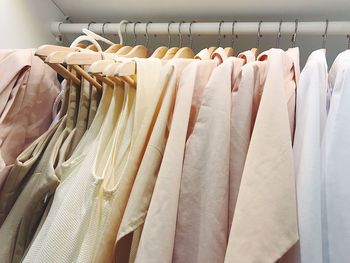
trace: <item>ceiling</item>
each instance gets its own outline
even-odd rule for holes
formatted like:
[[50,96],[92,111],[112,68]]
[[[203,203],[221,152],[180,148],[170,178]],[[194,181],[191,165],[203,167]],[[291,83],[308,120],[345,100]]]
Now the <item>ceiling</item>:
[[117,22],[123,19],[127,19],[131,21],[168,21],[173,20],[178,21],[183,20],[190,21],[194,20],[199,21],[221,21],[219,20],[231,21],[235,20],[242,21],[254,21],[261,20],[265,21],[278,20],[282,19],[292,21],[297,18],[304,21],[315,20],[349,20],[350,0],[241,0],[169,0],[101,0],[97,1],[87,0],[54,0],[66,15],[70,16],[72,22]]

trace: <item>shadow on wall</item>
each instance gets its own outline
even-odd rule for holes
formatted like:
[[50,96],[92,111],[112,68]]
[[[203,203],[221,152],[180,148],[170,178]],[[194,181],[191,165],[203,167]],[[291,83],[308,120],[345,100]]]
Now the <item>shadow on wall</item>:
[[0,48],[35,48],[44,43],[55,43],[55,39],[50,30],[50,23],[53,21],[59,21],[63,20],[63,15],[51,1],[35,0],[0,0],[0,33],[2,37],[0,43]]

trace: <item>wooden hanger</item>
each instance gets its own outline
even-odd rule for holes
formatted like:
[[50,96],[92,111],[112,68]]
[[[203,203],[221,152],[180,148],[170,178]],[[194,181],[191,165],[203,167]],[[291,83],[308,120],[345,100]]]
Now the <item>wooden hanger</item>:
[[260,40],[262,36],[261,33],[261,27],[262,21],[259,21],[257,33],[256,46],[256,47],[251,49],[255,56],[257,57],[259,53],[260,44]]
[[[97,51],[103,52],[100,46],[96,40],[91,37],[82,35],[75,39],[72,43],[70,48],[53,50],[52,51],[47,57],[48,58],[44,61],[48,63],[52,63],[63,64],[65,61],[65,57],[69,54],[73,52],[76,52],[81,53],[78,51],[82,51],[82,50],[83,49],[75,47],[82,41],[88,41],[93,43]],[[89,49],[89,45],[88,48],[84,51],[89,52],[92,54],[96,52]]]
[[157,58],[162,59],[164,57],[168,50],[168,48],[164,46],[160,46],[162,47],[159,47],[154,51],[150,57],[153,58]]
[[[108,54],[116,53],[119,54],[125,54],[131,50],[131,47],[123,47],[122,43],[116,44],[105,38],[104,38],[97,34],[87,29],[83,29],[83,32],[94,39],[99,40],[111,45],[108,49],[103,52],[105,53],[71,53],[65,56],[65,62],[68,64],[86,65],[90,65],[94,63],[99,61],[103,61],[101,65],[106,65],[103,60],[108,58],[112,58],[115,56],[108,56]],[[118,32],[120,40],[122,41],[122,38],[120,28],[119,28]],[[94,69],[91,73],[99,73],[102,69],[97,72]],[[104,33],[104,27],[106,23],[104,23],[102,29]],[[95,64],[92,69],[97,66]]]
[[[159,58],[159,59],[163,57],[167,51],[168,49],[168,48],[164,46],[160,46],[162,47],[159,47],[154,51],[150,57],[155,58]],[[148,27],[150,23],[153,23],[151,22],[147,22],[146,25],[146,35],[145,33],[146,39],[146,43],[145,47],[148,49],[149,40]]]
[[167,51],[162,58],[162,59],[167,60],[168,60],[174,57],[174,56],[179,49],[178,47],[170,47],[171,43],[171,41],[170,26],[173,22],[174,23],[176,22],[172,21],[168,23],[168,46],[167,44],[168,49]]
[[148,50],[145,46],[141,45],[136,45],[137,41],[136,31],[135,33],[136,25],[141,22],[135,22],[134,25],[134,30],[133,28],[134,36],[134,46],[129,52],[122,56],[124,57],[131,58],[136,57],[140,57],[144,58],[148,56]]
[[71,52],[78,51],[79,49],[79,47],[66,47],[54,45],[42,45],[35,51],[35,55],[38,56],[46,58],[49,55],[54,52],[58,51],[62,51]]
[[212,53],[218,48],[214,46],[211,47],[209,47],[208,50],[210,55],[212,55]]
[[123,47],[123,45],[119,44],[113,44],[104,51],[106,53],[115,53]]
[[226,47],[225,50],[227,57],[232,57],[234,54],[234,40],[236,35],[235,34],[235,25],[237,21],[234,21],[232,24],[231,41],[231,47]]
[[180,48],[176,53],[173,58],[194,58],[195,55],[192,49],[188,47],[182,47],[182,41],[181,28],[181,24],[185,22],[180,22],[179,25],[179,44]]
[[232,47],[227,47],[224,49],[226,53],[227,58],[228,57],[232,57],[234,55],[234,51]]
[[[42,45],[35,51],[35,55],[42,59],[44,61],[51,53],[61,51],[65,52],[69,51],[70,52],[75,51],[79,49],[78,47],[65,47],[54,45]],[[72,80],[74,84],[79,85],[80,85],[80,81],[77,77],[64,67],[62,65],[58,64],[47,63],[48,65],[64,78],[68,80]]]
[[195,55],[192,49],[188,47],[183,47],[179,49],[176,53],[173,58],[184,58],[193,59]]
[[171,47],[173,48],[169,48],[167,52],[165,54],[162,59],[167,60],[172,59],[178,51],[180,49],[177,47]]
[[134,47],[126,54],[121,56],[128,58],[132,58],[135,57],[144,58],[148,57],[148,49],[142,45],[138,45]]

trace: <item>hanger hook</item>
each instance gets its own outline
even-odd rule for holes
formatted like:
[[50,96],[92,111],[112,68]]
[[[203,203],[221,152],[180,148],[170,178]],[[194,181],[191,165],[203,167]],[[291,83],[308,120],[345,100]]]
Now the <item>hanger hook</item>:
[[296,19],[295,22],[295,29],[294,33],[292,37],[292,46],[294,49],[296,42],[297,35],[298,25],[298,19]]
[[146,33],[145,35],[146,37],[146,48],[148,48],[149,40],[148,27],[150,23],[153,23],[150,21],[146,23],[146,31],[145,29]]
[[195,21],[191,21],[189,25],[189,29],[190,43],[190,48],[192,49],[193,40],[192,29],[192,24],[197,22]]
[[217,47],[220,47],[221,43],[221,30],[222,24],[225,22],[223,20],[219,22],[218,38],[217,43]]
[[170,48],[171,42],[170,26],[172,23],[176,23],[174,21],[170,21],[168,24],[167,33],[168,31],[168,48]]
[[324,34],[321,36],[323,37],[322,48],[325,49],[326,47],[326,43],[328,31],[328,27],[329,21],[327,18],[326,23],[326,25]]
[[142,23],[138,21],[134,23],[133,33],[134,35],[134,46],[136,46],[137,42],[136,27],[137,24],[140,23]]
[[106,22],[102,24],[102,36],[105,37],[105,25],[111,22]]
[[280,20],[279,24],[278,35],[277,33],[276,47],[279,48],[280,46],[281,33],[281,29],[283,21],[284,20]]
[[182,45],[182,40],[181,29],[181,25],[186,22],[184,21],[180,22],[179,23],[179,32],[178,30],[179,34],[179,46],[181,49]]
[[121,30],[123,25],[125,24],[124,30],[125,38],[125,44],[127,41],[127,34],[126,32],[127,24],[130,22],[126,20],[122,20],[121,22],[120,20],[118,31],[119,42],[122,46],[124,42],[123,40],[123,36]]
[[91,24],[95,24],[97,22],[92,22],[88,23],[87,29],[90,30],[90,28]]
[[232,37],[231,42],[231,46],[233,49],[234,45],[235,31],[235,24],[237,23],[236,19],[232,24],[232,28],[231,35]]
[[261,25],[263,21],[261,20],[260,19],[258,26],[257,36],[256,45],[257,49],[259,49],[260,45],[260,38],[262,37],[261,32]]

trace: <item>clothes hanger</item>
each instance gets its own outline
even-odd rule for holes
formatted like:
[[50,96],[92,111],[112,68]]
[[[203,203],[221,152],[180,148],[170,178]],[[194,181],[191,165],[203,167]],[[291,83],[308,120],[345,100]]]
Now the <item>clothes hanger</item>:
[[[135,75],[136,73],[136,62],[132,60],[127,60],[124,62],[120,62],[116,61],[116,62],[112,64],[107,66],[103,71],[103,75],[114,78],[116,76],[118,77],[129,84],[134,86],[136,84],[134,80],[130,77],[128,76]],[[141,45],[137,45],[129,53],[122,57],[125,58],[132,58],[137,57],[146,58],[148,53],[148,49],[145,47]],[[135,30],[137,23],[141,23],[140,22],[136,22],[135,24],[134,22],[134,44],[136,45],[137,41],[136,31]],[[124,60],[126,59],[121,59]],[[119,74],[121,73],[122,75]]]
[[262,20],[260,20],[258,26],[257,36],[256,43],[256,48],[252,48],[252,51],[254,54],[256,58],[259,52],[260,44],[260,40],[262,36],[261,32],[261,28]]
[[276,47],[279,48],[280,48],[281,31],[281,29],[283,21],[281,20],[280,19],[278,32],[277,36],[276,41]]
[[[97,61],[92,63],[87,71],[91,74],[101,74],[107,66],[112,64],[115,63],[114,57],[112,58],[108,58],[107,59],[106,54],[102,54],[102,59],[98,60]],[[125,44],[127,41],[127,32],[126,34],[127,25],[129,22],[125,20],[121,20],[119,24],[118,33],[120,45],[124,45],[124,39],[122,34],[121,31],[122,26],[125,24],[124,30],[125,38]],[[132,48],[132,47],[127,46],[123,46],[117,51],[115,55],[117,56],[128,53]],[[104,78],[101,75],[102,79]]]
[[[89,52],[91,53],[83,52],[72,52],[66,55],[64,59],[64,62],[69,65],[90,65],[95,62],[100,60],[105,57],[111,54],[110,57],[113,57],[113,51],[117,51],[124,45],[120,44],[115,44],[111,41],[87,29],[83,29],[82,32],[96,40],[99,40],[109,45],[110,45],[110,47],[102,53],[108,53],[104,56],[100,54],[103,54],[100,52]],[[104,23],[102,27],[102,34],[105,35],[104,32],[104,27],[106,23]]]
[[326,43],[327,39],[328,29],[329,20],[327,18],[326,23],[326,25],[324,34],[322,35],[323,39],[322,45],[322,49],[326,51]]
[[[113,75],[116,76],[124,77],[134,75],[136,74],[136,62],[134,61],[125,61],[127,62],[123,62],[119,65],[115,67]],[[166,52],[163,52],[158,48],[152,56],[158,58],[159,58],[163,57]],[[146,25],[146,49],[148,46],[149,41],[148,28],[148,24],[152,22],[148,22]],[[167,50],[166,46],[165,49]],[[127,82],[130,83],[130,81]]]
[[225,50],[227,57],[232,57],[234,54],[234,45],[235,29],[235,25],[237,21],[235,21],[232,23],[231,40],[231,45],[230,47],[226,47]]
[[298,26],[298,19],[296,19],[295,22],[295,29],[293,34],[292,37],[291,42],[292,40],[292,47],[293,49],[296,45],[297,34]]
[[[88,81],[92,85],[98,89],[102,89],[102,85],[97,81],[82,68],[79,65],[75,64],[70,64],[69,66],[74,70],[82,77]],[[95,45],[100,53],[102,52],[102,49],[95,39],[90,36],[81,36],[74,40],[71,46],[74,46],[79,42],[83,40],[89,41],[95,44]]]
[[[132,22],[130,22],[126,20],[121,20],[119,24],[120,25],[118,29],[118,34],[120,42],[120,43],[124,45],[124,46],[119,49],[116,53],[117,56],[121,56],[126,54],[131,51],[132,47],[126,45],[127,41],[127,34],[126,29],[127,31],[127,25]],[[124,31],[125,37],[125,41],[124,40],[121,31],[121,27],[124,23],[125,24]],[[125,42],[125,46],[124,43],[124,41]]]
[[[166,53],[168,50],[168,48],[164,46],[157,47],[150,57],[153,58],[159,58],[159,59],[163,58]],[[149,38],[148,29],[148,25],[153,22],[147,22],[146,25],[146,35],[145,33],[146,39],[146,48],[148,48]]]
[[174,56],[177,52],[180,49],[177,47],[170,47],[171,43],[171,41],[170,26],[173,22],[174,23],[176,22],[172,21],[168,23],[168,46],[167,44],[168,50],[165,54],[162,59],[167,60],[168,60],[174,57]]
[[[196,59],[205,60],[210,60],[210,57],[212,53],[214,50],[209,51],[209,48],[206,48],[202,49],[196,54],[194,58]],[[196,21],[192,21],[191,24],[193,23],[196,23]],[[190,26],[190,30],[192,33],[191,25]]]
[[[79,43],[83,41],[87,41],[93,44],[94,48],[91,48],[91,45],[89,46],[85,49],[80,49],[72,51],[66,50],[68,51],[57,51],[53,52],[46,57],[45,62],[50,63],[62,64],[66,62],[66,56],[73,54],[85,54],[86,52],[86,55],[80,55],[85,59],[90,56],[88,55],[94,56],[98,52],[102,52],[102,48],[101,47],[98,43],[93,37],[85,35],[81,35],[72,42],[71,47],[74,46],[74,47]],[[78,64],[80,63],[76,63],[72,62],[71,64]],[[78,55],[77,58],[81,58]]]
[[122,56],[125,57],[130,58],[137,57],[144,58],[148,57],[148,50],[145,46],[141,45],[136,45],[137,43],[137,38],[135,28],[136,30],[136,25],[141,22],[138,22],[140,21],[134,23],[134,30],[133,28],[134,34],[134,47],[126,54]]
[[[73,53],[79,53],[79,51],[82,51],[81,49],[79,50],[72,50],[74,51],[67,50],[52,52],[48,58],[46,58],[46,62],[51,63],[61,64],[65,62],[65,59],[66,55]],[[89,30],[91,24],[96,23],[94,22],[90,22],[87,29],[82,29],[82,31],[85,35],[90,36],[92,40],[93,39],[101,41],[109,45],[114,44],[111,41]],[[97,41],[94,42],[88,41],[92,43],[92,44],[86,47],[83,51],[93,51],[94,52],[87,53],[84,58],[89,56],[90,53],[92,57],[94,53],[95,52],[99,51]],[[79,40],[76,42],[79,43]],[[78,45],[73,45],[76,46]],[[77,64],[79,63],[74,63]]]
[[[77,65],[69,65],[69,69],[81,76],[81,81],[79,86],[72,83],[68,82],[69,88],[68,108],[66,113],[67,115],[67,120],[66,127],[74,128],[84,116],[87,112],[84,115],[82,106],[88,103],[90,87],[87,87],[85,83],[88,81],[94,86],[99,89],[102,89],[102,85],[99,84],[96,80],[86,73],[84,69]],[[71,43],[71,47],[77,46],[81,41],[88,41],[93,44],[93,48],[91,45],[86,48],[89,50],[102,50],[102,49],[94,37],[93,32],[89,31],[82,32],[88,35],[78,37]],[[90,26],[92,22],[88,24],[88,29]]]
[[[119,49],[123,47],[123,45],[119,43],[116,44],[112,42],[114,44],[112,44],[103,52],[108,53],[116,53]],[[106,37],[105,36],[105,25],[111,23],[109,22],[105,22],[104,24],[103,22],[102,29],[102,36]]]
[[188,47],[182,47],[182,41],[181,28],[181,24],[185,22],[180,22],[179,25],[179,46],[180,48],[176,53],[173,58],[188,58],[193,59],[195,55],[192,49]]
[[220,64],[227,58],[227,54],[225,50],[221,46],[221,31],[222,23],[224,23],[224,21],[221,21],[219,24],[218,37],[217,44],[218,48],[210,55],[210,58],[215,61],[219,64]]
[[[45,62],[46,57],[52,53],[52,52],[61,51],[69,51],[69,52],[78,50],[81,48],[77,47],[72,48],[53,45],[42,45],[35,51],[35,55],[37,56]],[[73,81],[76,85],[80,85],[80,80],[75,75],[62,65],[58,64],[47,63],[49,66],[65,79]],[[58,28],[60,29],[60,25],[63,23],[60,23]]]

